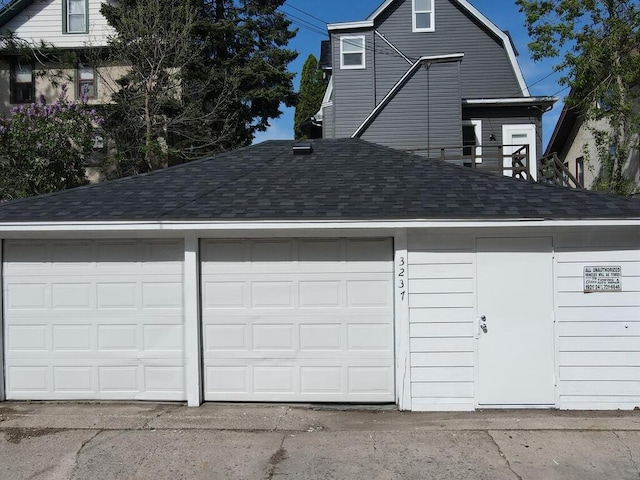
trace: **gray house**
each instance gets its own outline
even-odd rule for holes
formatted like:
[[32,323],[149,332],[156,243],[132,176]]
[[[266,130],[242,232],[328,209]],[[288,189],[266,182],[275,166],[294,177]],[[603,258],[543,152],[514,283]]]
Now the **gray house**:
[[[325,59],[321,64],[330,77],[322,107],[317,118],[322,120],[324,138],[360,138],[394,148],[430,156],[457,160],[474,167],[502,171],[507,175],[537,178],[537,160],[542,152],[541,120],[543,113],[553,106],[554,97],[531,97],[517,61],[517,53],[510,37],[465,0],[387,0],[364,21],[330,24],[330,62]],[[532,161],[521,161],[522,172],[517,169],[518,161],[524,157]]]

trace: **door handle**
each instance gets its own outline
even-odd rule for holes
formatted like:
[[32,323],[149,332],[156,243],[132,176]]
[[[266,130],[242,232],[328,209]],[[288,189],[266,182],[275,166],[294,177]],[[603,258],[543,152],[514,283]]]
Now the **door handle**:
[[483,333],[487,333],[488,329],[486,324],[487,320],[485,315],[483,315],[477,318],[477,325],[478,327],[476,333],[476,338],[480,338],[478,337]]

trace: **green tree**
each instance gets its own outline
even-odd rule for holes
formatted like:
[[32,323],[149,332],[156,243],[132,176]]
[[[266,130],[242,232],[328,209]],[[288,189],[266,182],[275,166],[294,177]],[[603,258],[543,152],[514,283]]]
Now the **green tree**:
[[59,98],[54,104],[47,105],[42,95],[37,103],[14,108],[10,117],[0,119],[0,200],[8,200],[52,192],[81,185],[86,183],[84,161],[93,152],[91,134],[100,121],[100,117],[83,102],[69,102],[65,85]]
[[106,120],[105,129],[117,142],[118,159],[115,171],[119,176],[151,170],[250,144],[256,132],[266,130],[270,119],[281,115],[280,104],[292,105],[294,97],[292,82],[293,74],[286,71],[287,66],[298,54],[284,47],[296,33],[289,30],[290,23],[276,10],[285,0],[122,0],[115,4],[103,4],[101,10],[116,33],[110,41],[113,64],[129,65],[129,72],[118,81],[119,90],[113,94],[114,103]]
[[529,46],[534,60],[549,58],[557,59],[556,70],[562,72],[561,83],[570,87],[573,91],[567,100],[569,107],[579,109],[596,142],[596,151],[592,152],[585,146],[585,152],[591,164],[600,164],[600,171],[594,188],[612,193],[629,194],[636,188],[625,174],[625,167],[632,158],[637,162],[640,121],[638,114],[638,83],[640,71],[640,7],[636,0],[516,0],[520,10],[526,14],[526,25],[532,40]]
[[306,121],[320,109],[326,86],[324,81],[322,72],[318,67],[318,61],[314,55],[310,54],[304,63],[301,75],[300,86],[294,120],[294,134],[296,139],[302,139],[307,138],[305,134],[300,128],[301,124]]

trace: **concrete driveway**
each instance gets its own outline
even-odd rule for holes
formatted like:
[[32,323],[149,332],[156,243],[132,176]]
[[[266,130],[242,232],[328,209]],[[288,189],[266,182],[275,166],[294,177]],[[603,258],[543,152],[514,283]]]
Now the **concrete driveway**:
[[604,479],[618,480],[640,479],[640,412],[487,411],[472,413],[403,413],[388,409],[321,409],[308,406],[207,404],[195,409],[176,404],[128,403],[97,404],[4,402],[0,407],[0,477],[7,480],[28,479],[373,479],[567,480]]

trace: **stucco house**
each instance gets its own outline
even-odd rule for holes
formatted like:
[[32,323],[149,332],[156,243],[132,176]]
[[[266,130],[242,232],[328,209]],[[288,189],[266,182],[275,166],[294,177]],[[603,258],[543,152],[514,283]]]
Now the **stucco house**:
[[[583,188],[591,189],[600,174],[601,165],[595,139],[591,129],[595,126],[599,130],[608,131],[609,127],[606,120],[600,120],[597,125],[591,125],[585,120],[584,115],[579,108],[565,105],[553,133],[545,152],[545,158],[557,158],[557,162],[565,166]],[[640,191],[640,151],[636,148],[631,151],[629,157],[622,170],[623,176],[637,186],[635,190]]]
[[[77,100],[82,97],[91,105],[98,107],[111,102],[111,94],[118,90],[117,81],[126,71],[126,67],[105,62],[105,52],[108,36],[114,33],[99,9],[106,0],[13,0],[0,9],[0,38],[5,44],[0,56],[0,114],[8,115],[13,107],[36,102],[42,94],[48,103],[54,103],[61,93],[61,86],[66,84],[69,100]],[[94,135],[94,155],[87,159],[86,170],[89,181],[98,181],[103,178],[102,161],[107,149],[107,143],[102,132],[97,129]]]
[[322,106],[314,120],[322,124],[323,138],[359,138],[405,151],[410,151],[434,158],[444,158],[475,167],[513,175],[513,155],[525,157],[526,176],[538,179],[538,160],[542,155],[542,115],[553,106],[556,98],[531,96],[517,60],[517,52],[508,33],[503,31],[466,0],[386,0],[364,21],[329,24],[330,42],[323,45],[320,64],[330,80]]
[[0,255],[2,259],[2,340],[0,397],[12,400],[182,400],[195,407],[204,401],[393,403],[401,410],[471,410],[481,408],[633,409],[640,406],[640,201],[547,185],[464,168],[357,139],[320,139],[307,144],[273,141],[143,175],[0,204]]

